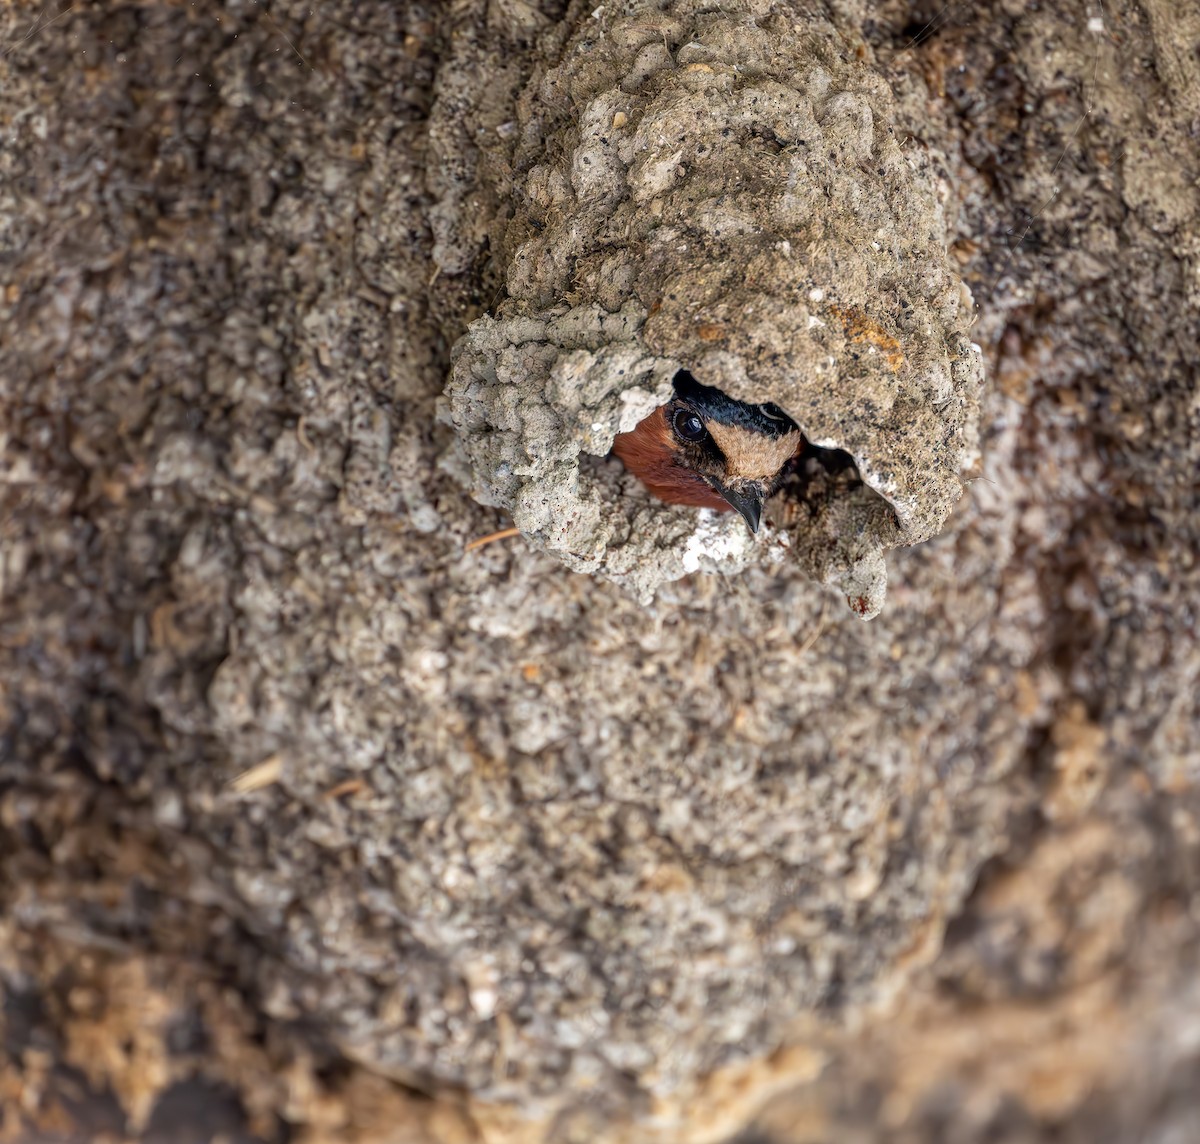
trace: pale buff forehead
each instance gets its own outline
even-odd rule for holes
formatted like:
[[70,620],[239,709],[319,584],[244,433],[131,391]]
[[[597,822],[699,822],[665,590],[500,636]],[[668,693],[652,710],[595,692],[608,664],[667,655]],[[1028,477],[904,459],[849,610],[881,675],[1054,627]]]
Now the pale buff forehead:
[[725,456],[727,463],[727,479],[761,479],[774,477],[800,445],[801,435],[797,430],[774,438],[739,427],[724,425],[710,421],[706,426],[713,440]]

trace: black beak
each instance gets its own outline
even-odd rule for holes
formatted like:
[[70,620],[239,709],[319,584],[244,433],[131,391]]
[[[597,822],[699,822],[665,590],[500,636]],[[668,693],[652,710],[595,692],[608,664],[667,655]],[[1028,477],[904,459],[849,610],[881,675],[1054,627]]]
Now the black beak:
[[744,519],[753,535],[759,531],[764,501],[764,492],[757,484],[748,484],[741,489],[728,487],[718,482],[713,482],[713,487]]

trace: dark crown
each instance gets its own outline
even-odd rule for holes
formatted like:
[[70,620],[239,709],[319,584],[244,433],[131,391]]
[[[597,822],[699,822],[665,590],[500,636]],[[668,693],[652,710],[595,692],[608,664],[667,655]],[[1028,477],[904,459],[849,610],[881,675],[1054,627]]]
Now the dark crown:
[[798,426],[777,406],[772,403],[756,405],[733,399],[717,388],[701,384],[689,371],[681,370],[674,375],[673,384],[676,396],[692,405],[707,419],[725,425],[734,426],[770,437],[781,437],[798,430]]

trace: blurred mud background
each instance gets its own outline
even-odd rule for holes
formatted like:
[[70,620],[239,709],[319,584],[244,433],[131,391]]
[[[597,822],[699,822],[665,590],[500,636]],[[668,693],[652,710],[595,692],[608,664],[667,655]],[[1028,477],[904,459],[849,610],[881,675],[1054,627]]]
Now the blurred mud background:
[[494,267],[433,275],[427,123],[439,70],[472,62],[510,91],[556,3],[10,3],[0,8],[0,433],[0,980],[3,990],[0,1140],[461,1142],[472,1141],[1177,1141],[1200,1139],[1200,652],[1197,648],[1200,283],[1200,12],[1192,2],[837,6],[848,44],[885,73],[900,95],[900,129],[952,156],[960,222],[954,252],[975,295],[988,374],[983,467],[942,538],[889,557],[892,585],[885,612],[869,625],[792,572],[681,581],[645,610],[612,586],[572,574],[512,538],[467,549],[508,522],[468,500],[450,474],[453,438],[436,416],[453,339],[496,295]]

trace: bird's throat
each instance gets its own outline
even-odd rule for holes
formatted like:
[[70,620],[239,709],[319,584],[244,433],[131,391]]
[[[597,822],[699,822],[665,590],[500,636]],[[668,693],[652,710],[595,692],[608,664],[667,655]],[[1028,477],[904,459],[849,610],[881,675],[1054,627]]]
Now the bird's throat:
[[632,431],[615,436],[612,451],[630,472],[637,476],[651,493],[667,503],[708,508],[718,511],[730,511],[730,504],[699,475],[680,464],[666,407],[660,407],[647,416]]

